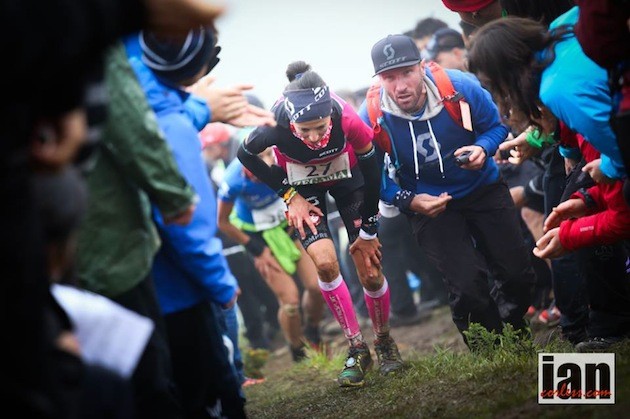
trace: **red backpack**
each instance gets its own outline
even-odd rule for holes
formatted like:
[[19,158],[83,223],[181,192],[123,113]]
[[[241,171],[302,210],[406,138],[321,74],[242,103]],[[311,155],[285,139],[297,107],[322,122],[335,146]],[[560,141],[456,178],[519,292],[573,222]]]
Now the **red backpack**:
[[[431,60],[427,65],[432,74],[442,100],[443,104],[453,120],[459,125],[463,127],[460,102],[465,102],[463,95],[455,90],[453,85],[445,70],[441,66]],[[380,119],[382,116],[382,112],[380,104],[380,82],[377,81],[370,86],[366,95],[368,115],[374,132],[374,142],[384,151],[391,155],[392,150],[391,141],[388,133],[380,124]]]

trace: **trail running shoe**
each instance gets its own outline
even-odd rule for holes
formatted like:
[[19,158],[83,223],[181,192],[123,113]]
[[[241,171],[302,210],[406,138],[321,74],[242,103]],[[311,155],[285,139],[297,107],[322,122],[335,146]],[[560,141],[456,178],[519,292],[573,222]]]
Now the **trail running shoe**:
[[560,321],[561,314],[559,310],[556,306],[544,310],[539,314],[538,318],[538,322],[542,324],[546,325],[550,327],[556,326]]
[[386,375],[402,368],[403,362],[396,343],[392,337],[390,336],[384,338],[379,338],[374,342],[376,355],[378,360],[380,372],[382,375]]
[[370,369],[373,364],[373,361],[367,344],[361,344],[363,345],[350,347],[348,351],[348,356],[343,369],[338,377],[338,382],[341,387],[362,387],[365,383],[364,379],[366,372]]
[[537,308],[532,305],[531,304],[528,308],[528,309],[524,316],[527,319],[532,319],[535,314],[537,310],[535,309]]

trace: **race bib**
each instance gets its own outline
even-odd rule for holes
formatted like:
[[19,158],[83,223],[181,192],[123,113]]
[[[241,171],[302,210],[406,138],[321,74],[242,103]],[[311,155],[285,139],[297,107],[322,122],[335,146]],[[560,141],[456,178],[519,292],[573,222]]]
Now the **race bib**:
[[285,216],[286,206],[282,200],[278,199],[271,204],[261,209],[253,209],[251,210],[253,222],[257,231],[266,230],[275,227],[283,222],[286,218]]
[[326,162],[310,164],[300,164],[289,162],[287,164],[287,171],[289,183],[294,186],[299,185],[306,185],[348,178],[352,177],[350,168],[348,152],[345,152],[334,159]]

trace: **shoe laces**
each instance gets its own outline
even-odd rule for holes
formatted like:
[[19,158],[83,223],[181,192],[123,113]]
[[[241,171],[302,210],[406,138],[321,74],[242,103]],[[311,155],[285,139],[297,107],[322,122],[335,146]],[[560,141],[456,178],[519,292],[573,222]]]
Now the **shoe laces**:
[[[361,360],[362,356],[366,356],[367,352],[367,347],[361,346],[351,346],[348,351],[348,354],[346,362],[344,365],[345,369],[352,368],[358,365],[361,365]],[[353,358],[355,362],[348,366],[348,359]]]

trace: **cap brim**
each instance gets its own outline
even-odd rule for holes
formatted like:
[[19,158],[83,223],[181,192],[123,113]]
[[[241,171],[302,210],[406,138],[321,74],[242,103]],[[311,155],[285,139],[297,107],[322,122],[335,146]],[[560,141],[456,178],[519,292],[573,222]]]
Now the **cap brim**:
[[411,66],[415,65],[421,62],[422,60],[423,59],[418,59],[418,60],[411,62],[406,62],[390,66],[375,73],[374,75],[378,75],[386,71],[399,68]]

